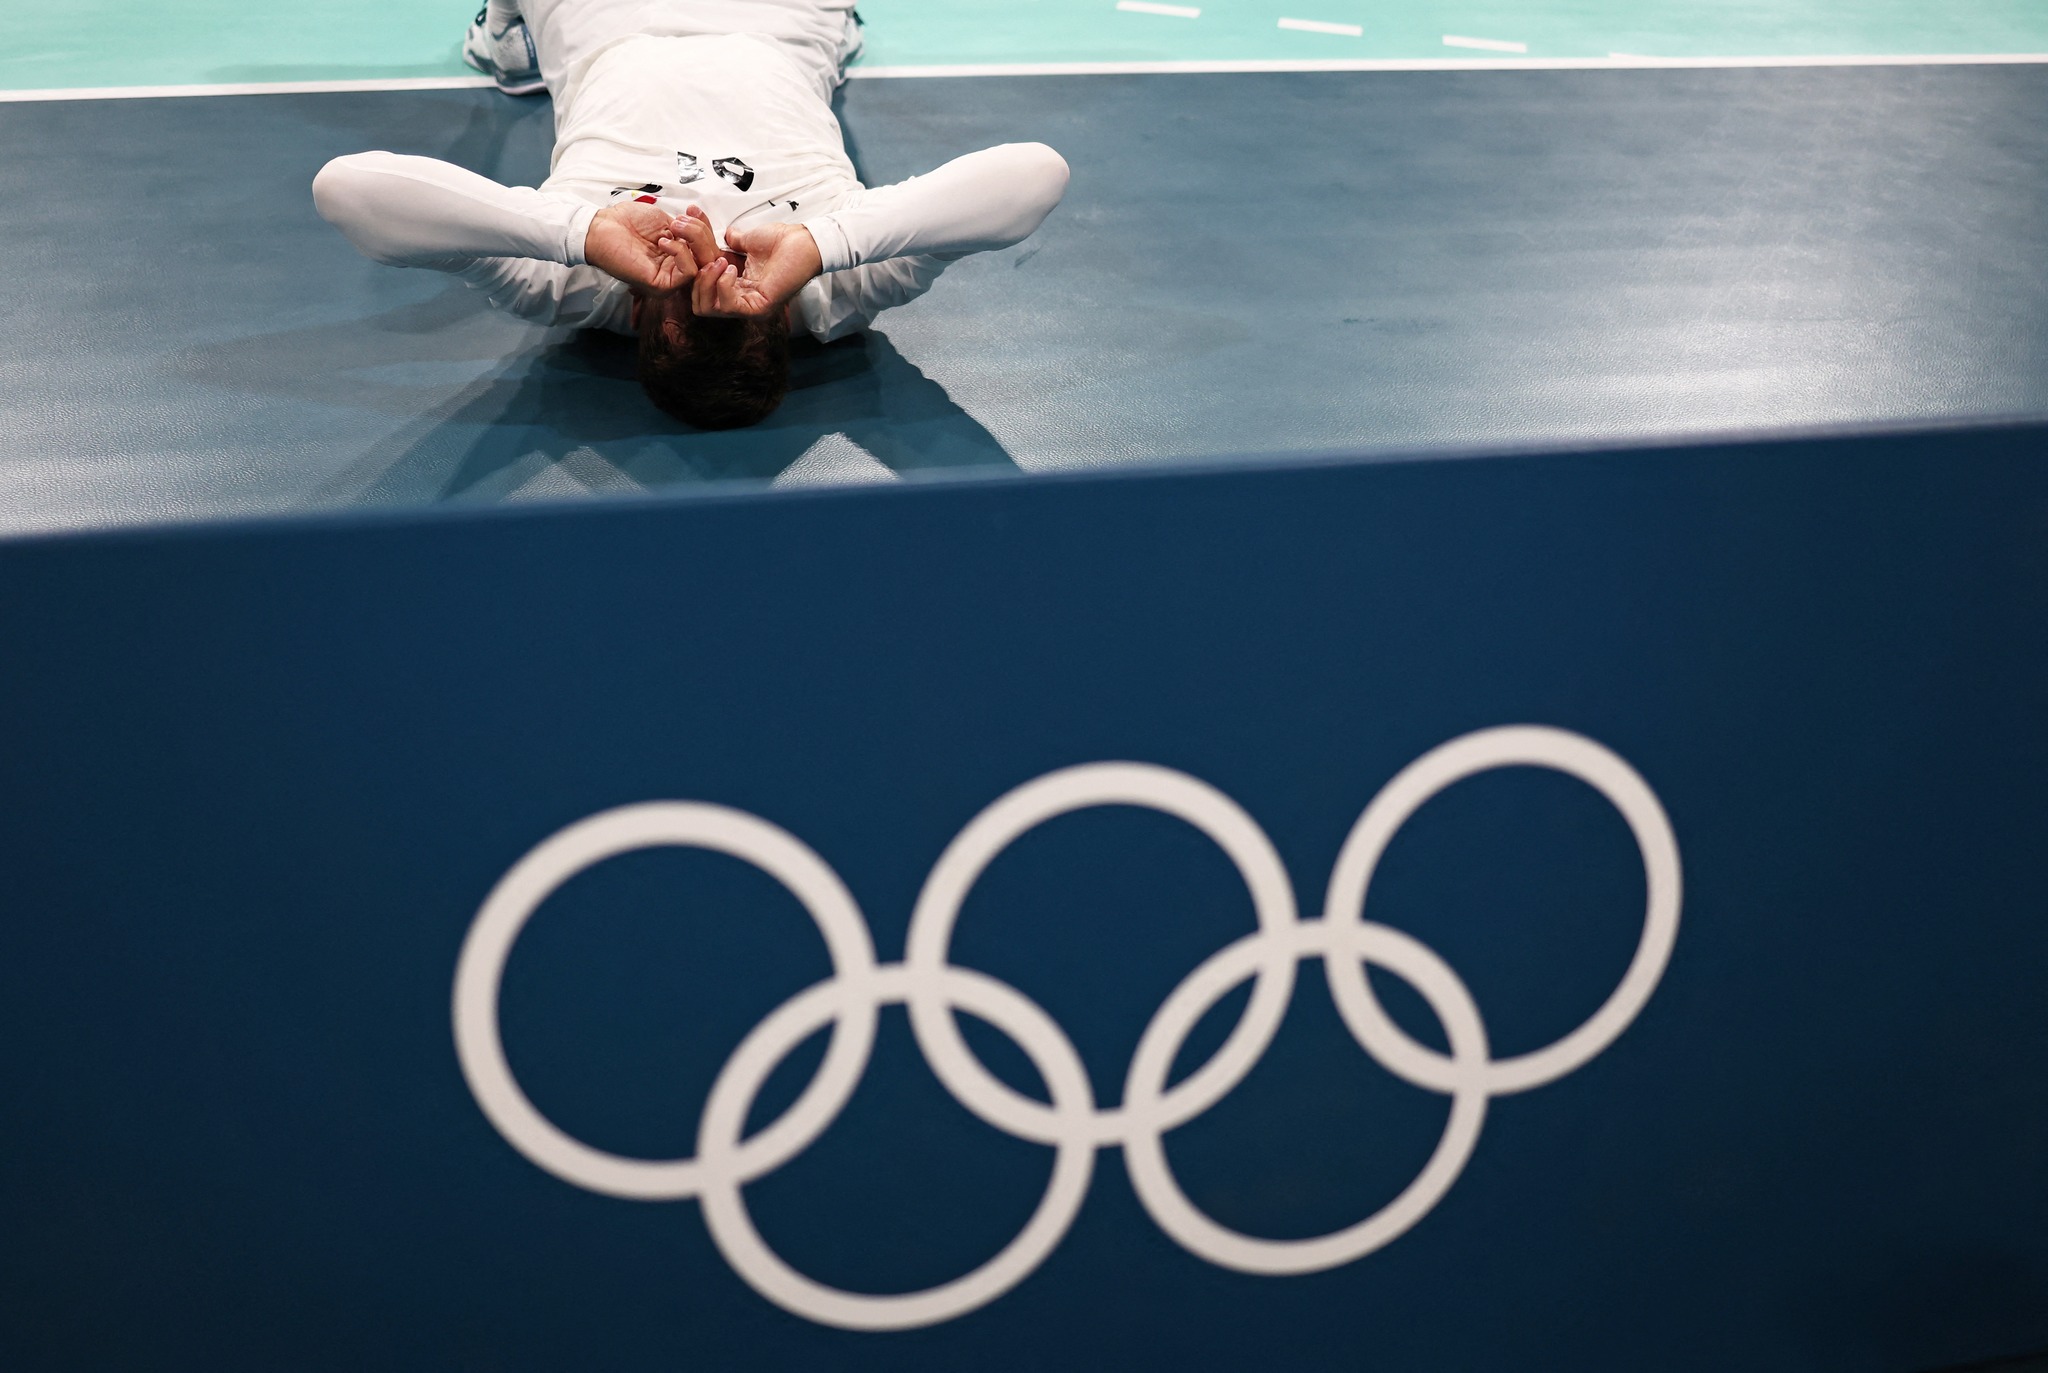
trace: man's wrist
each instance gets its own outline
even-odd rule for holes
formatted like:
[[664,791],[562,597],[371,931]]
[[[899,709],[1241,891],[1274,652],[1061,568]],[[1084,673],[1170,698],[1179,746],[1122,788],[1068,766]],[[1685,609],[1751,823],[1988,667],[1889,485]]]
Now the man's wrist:
[[819,273],[843,270],[856,265],[848,235],[833,215],[828,214],[806,222],[802,226],[810,236],[819,257]]
[[805,279],[807,281],[821,275],[825,269],[823,253],[816,236],[807,224],[799,224],[797,227],[803,232],[803,242],[808,244],[808,254],[809,272]]
[[572,217],[565,231],[561,261],[568,266],[579,266],[588,264],[588,239],[600,210],[597,205],[586,204],[579,207]]

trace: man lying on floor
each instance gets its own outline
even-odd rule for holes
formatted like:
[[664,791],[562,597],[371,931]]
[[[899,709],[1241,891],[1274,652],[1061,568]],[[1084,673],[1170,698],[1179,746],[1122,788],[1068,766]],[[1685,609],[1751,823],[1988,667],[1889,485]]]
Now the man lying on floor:
[[509,93],[551,90],[557,131],[551,176],[538,188],[508,187],[435,159],[370,151],[330,161],[312,183],[318,211],[366,255],[384,264],[445,270],[484,292],[494,305],[543,324],[607,329],[639,338],[640,378],[651,400],[675,417],[707,429],[752,424],[773,411],[787,390],[789,335],[801,330],[824,342],[861,330],[881,311],[922,295],[951,260],[1017,243],[1034,231],[1064,195],[1068,166],[1045,144],[1006,144],[961,157],[923,176],[872,190],[858,182],[829,101],[861,43],[851,0],[491,0],[471,28],[464,55]]

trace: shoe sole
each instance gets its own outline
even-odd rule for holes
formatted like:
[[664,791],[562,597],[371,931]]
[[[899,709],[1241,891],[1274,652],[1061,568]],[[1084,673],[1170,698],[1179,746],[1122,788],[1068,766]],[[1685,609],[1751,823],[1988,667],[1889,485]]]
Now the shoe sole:
[[484,75],[492,76],[498,89],[507,95],[522,96],[544,92],[546,88],[545,81],[538,76],[525,80],[507,82],[505,78],[499,76],[488,67],[465,50],[462,54],[462,60],[472,69]]

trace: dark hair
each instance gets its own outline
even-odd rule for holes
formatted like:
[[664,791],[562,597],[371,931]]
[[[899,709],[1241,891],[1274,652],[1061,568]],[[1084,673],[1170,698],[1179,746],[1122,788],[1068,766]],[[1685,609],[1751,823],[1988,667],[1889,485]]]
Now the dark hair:
[[754,424],[774,411],[788,390],[789,346],[787,327],[779,312],[770,318],[665,320],[653,312],[640,331],[640,380],[649,398],[663,411],[700,429],[725,429]]

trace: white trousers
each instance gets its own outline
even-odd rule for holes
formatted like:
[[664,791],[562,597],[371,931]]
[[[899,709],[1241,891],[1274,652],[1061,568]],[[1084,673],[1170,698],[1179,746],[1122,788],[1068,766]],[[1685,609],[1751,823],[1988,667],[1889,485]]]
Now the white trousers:
[[749,33],[771,40],[797,61],[827,99],[844,77],[845,66],[861,48],[853,0],[488,0],[488,21],[495,32],[523,18],[534,41],[543,76],[558,105],[573,100],[578,79],[594,58],[616,43],[639,36],[684,37]]

